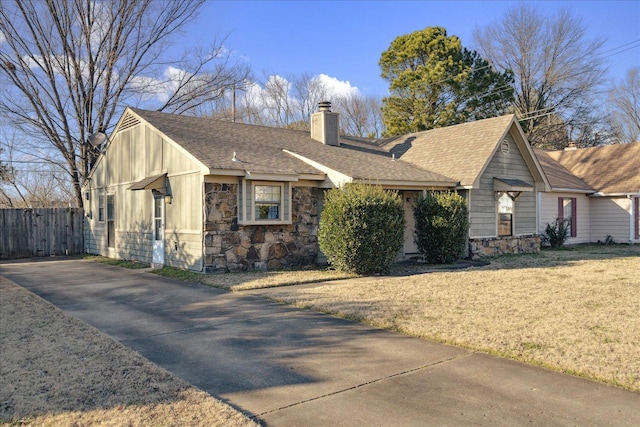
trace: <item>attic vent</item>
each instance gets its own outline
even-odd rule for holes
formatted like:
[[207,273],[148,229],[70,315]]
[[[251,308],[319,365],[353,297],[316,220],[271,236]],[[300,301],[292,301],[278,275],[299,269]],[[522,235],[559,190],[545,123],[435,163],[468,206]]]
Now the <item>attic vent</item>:
[[139,119],[131,114],[127,114],[122,120],[121,126],[120,126],[119,130],[125,130],[131,128],[140,124],[140,123]]

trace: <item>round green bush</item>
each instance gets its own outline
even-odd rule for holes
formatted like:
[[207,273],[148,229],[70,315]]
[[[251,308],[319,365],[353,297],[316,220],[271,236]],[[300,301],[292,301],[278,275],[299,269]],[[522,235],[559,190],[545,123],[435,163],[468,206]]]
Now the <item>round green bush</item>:
[[424,192],[418,197],[414,208],[415,228],[415,242],[419,251],[428,263],[451,263],[455,261],[464,253],[468,240],[468,232],[469,226],[467,205],[465,199],[455,192],[437,192]]
[[332,266],[339,270],[361,274],[388,273],[403,246],[405,221],[402,200],[397,192],[387,191],[378,186],[352,183],[327,192],[325,202],[320,221],[318,237],[320,248]]

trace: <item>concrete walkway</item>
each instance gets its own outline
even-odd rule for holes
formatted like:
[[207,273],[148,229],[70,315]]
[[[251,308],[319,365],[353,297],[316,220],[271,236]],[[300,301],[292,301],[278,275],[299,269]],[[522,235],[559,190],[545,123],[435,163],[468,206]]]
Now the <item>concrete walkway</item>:
[[272,302],[256,294],[234,293],[164,278],[142,270],[131,270],[75,259],[56,258],[0,263],[0,274],[104,332],[196,386],[242,410],[264,424],[278,426],[325,426],[524,425],[640,425],[640,394],[523,364],[370,327]]

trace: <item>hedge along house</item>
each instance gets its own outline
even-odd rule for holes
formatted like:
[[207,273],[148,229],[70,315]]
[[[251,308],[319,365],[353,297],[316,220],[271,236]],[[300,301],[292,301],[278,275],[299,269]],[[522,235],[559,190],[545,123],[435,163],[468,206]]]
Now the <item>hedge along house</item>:
[[[86,252],[206,272],[290,268],[314,264],[320,256],[317,240],[317,232],[325,191],[348,182],[366,182],[413,194],[425,189],[451,189],[457,185],[457,180],[394,158],[391,154],[370,141],[339,136],[338,115],[330,111],[330,103],[324,103],[311,119],[312,133],[127,108],[104,147],[84,186],[86,219],[85,236]],[[413,233],[408,230],[405,253],[412,251]]]
[[469,237],[469,255],[473,258],[513,253],[538,252],[540,245],[538,222],[539,212],[538,193],[550,190],[549,183],[520,126],[513,115],[488,119],[391,138],[381,142],[382,147],[399,159],[415,166],[454,178],[457,182],[456,188],[467,200],[470,224]]
[[[568,243],[591,242],[604,242],[610,239],[618,243],[640,243],[640,142],[577,149],[573,147],[558,151],[543,152],[540,158],[546,156],[592,189],[586,197],[576,191],[555,197],[550,194],[543,195],[543,204],[546,210],[559,217],[566,216],[567,208],[562,211],[560,203],[571,204],[572,200],[577,200],[575,216],[577,223],[577,240],[569,240]],[[588,229],[584,229],[583,225],[588,225]],[[551,214],[545,219],[550,220]],[[549,173],[545,165],[545,172]],[[586,203],[580,203],[586,199]]]

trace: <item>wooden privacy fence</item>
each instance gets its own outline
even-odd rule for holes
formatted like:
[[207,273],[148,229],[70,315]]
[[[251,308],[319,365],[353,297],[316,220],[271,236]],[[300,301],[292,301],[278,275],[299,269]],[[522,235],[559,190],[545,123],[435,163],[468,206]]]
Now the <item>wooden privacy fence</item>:
[[79,254],[83,252],[83,208],[35,208],[33,209],[0,209],[0,259],[9,259],[42,256],[65,255]]

